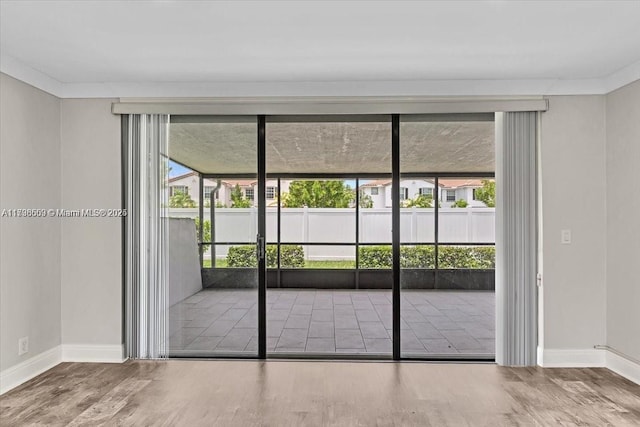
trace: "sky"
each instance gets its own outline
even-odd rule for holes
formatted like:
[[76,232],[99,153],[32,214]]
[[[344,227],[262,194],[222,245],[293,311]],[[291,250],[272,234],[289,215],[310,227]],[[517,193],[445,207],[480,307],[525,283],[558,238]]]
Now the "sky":
[[169,172],[169,177],[171,178],[191,172],[191,170],[174,162],[171,159],[169,162],[170,171]]

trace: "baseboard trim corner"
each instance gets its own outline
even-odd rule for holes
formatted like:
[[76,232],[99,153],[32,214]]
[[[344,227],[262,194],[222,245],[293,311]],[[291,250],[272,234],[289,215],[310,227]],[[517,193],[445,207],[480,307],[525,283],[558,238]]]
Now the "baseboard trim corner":
[[16,365],[6,369],[0,373],[0,394],[3,394],[24,383],[57,365],[62,362],[61,353],[61,347],[59,345],[32,357]]
[[546,368],[563,367],[606,367],[606,354],[604,350],[589,348],[591,349],[544,349],[538,348],[538,365]]
[[606,367],[612,371],[635,383],[640,385],[640,364],[639,364],[620,356],[612,351],[606,350]]
[[67,362],[82,362],[105,363],[121,363],[125,361],[124,352],[124,348],[122,344],[116,345],[97,345],[75,344],[62,344],[62,361]]

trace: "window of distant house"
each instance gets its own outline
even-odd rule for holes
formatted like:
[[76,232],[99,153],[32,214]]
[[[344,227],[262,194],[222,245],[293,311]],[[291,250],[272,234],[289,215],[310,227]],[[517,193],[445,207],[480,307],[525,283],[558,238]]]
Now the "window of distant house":
[[445,200],[448,202],[455,202],[456,200],[456,194],[455,190],[446,190],[445,196],[446,198]]
[[[245,197],[249,200],[254,200],[254,189],[252,188],[247,188],[245,191]],[[268,195],[268,192],[267,193]]]
[[419,189],[419,194],[422,196],[426,196],[430,198],[433,198],[433,188],[423,187]]
[[275,198],[276,188],[274,187],[266,187],[266,199],[273,199]]
[[378,195],[379,193],[379,188],[377,187],[372,187],[371,190],[371,195]]
[[170,189],[170,196],[173,196],[179,193],[186,194],[188,194],[188,186],[185,186],[178,185],[174,186],[171,186]]
[[478,200],[476,195],[476,191],[479,189],[474,188],[472,191],[472,199],[474,200]]
[[400,187],[400,201],[403,201],[408,199],[408,188],[404,187]]
[[211,193],[214,189],[214,187],[212,186],[205,186],[204,189],[204,199],[206,200],[210,200],[210,197]]

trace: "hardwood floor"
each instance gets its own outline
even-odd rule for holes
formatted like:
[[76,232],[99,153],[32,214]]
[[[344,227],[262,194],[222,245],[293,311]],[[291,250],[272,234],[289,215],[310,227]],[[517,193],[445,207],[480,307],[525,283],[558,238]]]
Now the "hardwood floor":
[[555,425],[640,426],[640,387],[606,369],[572,369],[504,368],[489,364],[458,364],[296,361],[130,361],[123,364],[99,364],[63,363],[0,397],[0,426],[54,425],[224,426],[472,426]]

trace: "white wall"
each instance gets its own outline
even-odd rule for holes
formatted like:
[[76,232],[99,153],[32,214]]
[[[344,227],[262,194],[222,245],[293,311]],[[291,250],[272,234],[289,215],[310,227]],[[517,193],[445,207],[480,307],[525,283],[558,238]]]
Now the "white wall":
[[169,298],[169,306],[173,306],[176,303],[202,290],[202,282],[197,242],[195,222],[190,218],[169,218],[169,280],[168,284]]
[[[606,299],[605,272],[606,247],[605,152],[605,104],[603,96],[557,96],[549,99],[549,110],[541,115],[541,176],[544,270],[543,275],[544,299],[541,303],[544,311],[543,315],[544,341],[539,344],[545,349],[572,349],[591,350],[594,345],[605,343]],[[570,229],[572,233],[572,244],[560,244],[560,238],[562,229]]]
[[[122,332],[122,263],[121,218],[75,218],[62,220],[62,342],[67,345],[98,345],[120,346],[123,341]],[[62,184],[62,206],[67,209],[96,208],[121,208],[121,150],[120,117],[110,114],[112,99],[63,99],[61,104]]]
[[[0,218],[0,370],[2,371],[59,345],[61,340],[60,285],[61,242],[60,219],[51,217],[39,219],[13,218]],[[61,189],[60,150],[60,99],[0,73],[0,209],[23,208],[60,208]],[[18,338],[29,336],[29,353],[18,356]]]
[[606,95],[607,115],[606,119],[607,207],[607,344],[632,357],[640,360],[640,276],[637,271],[640,253],[640,80]]

